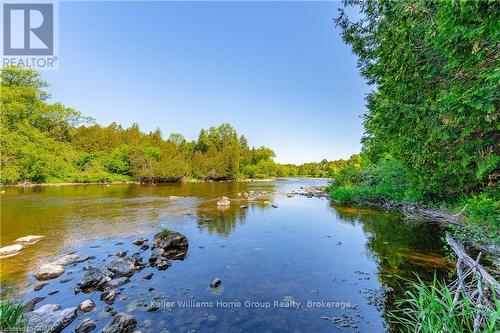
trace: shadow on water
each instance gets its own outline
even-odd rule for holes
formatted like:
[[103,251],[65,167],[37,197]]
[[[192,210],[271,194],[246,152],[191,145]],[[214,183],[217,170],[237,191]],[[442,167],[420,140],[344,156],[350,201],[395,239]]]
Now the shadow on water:
[[[414,279],[416,273],[429,281],[433,275],[446,276],[451,265],[444,258],[440,230],[434,225],[403,223],[400,215],[353,207],[331,206],[327,200],[299,196],[289,197],[285,193],[309,185],[324,185],[326,180],[290,179],[281,181],[248,183],[242,182],[145,185],[102,185],[19,188],[7,188],[1,203],[1,245],[6,246],[19,237],[36,234],[46,236],[43,240],[27,247],[16,256],[0,260],[1,297],[15,297],[28,300],[35,297],[49,296],[39,304],[57,303],[65,307],[75,306],[90,296],[98,307],[86,316],[97,320],[97,329],[101,329],[110,319],[98,294],[73,293],[73,287],[82,275],[82,266],[91,265],[105,269],[117,251],[139,252],[147,262],[150,250],[141,251],[130,242],[137,237],[150,238],[164,227],[184,233],[189,239],[189,253],[184,261],[177,261],[165,272],[148,267],[132,276],[129,283],[124,286],[113,306],[118,311],[127,311],[139,321],[138,327],[148,332],[159,332],[165,328],[171,331],[294,331],[298,332],[329,331],[341,328],[347,332],[379,332],[386,330],[385,313],[402,293],[399,277]],[[96,256],[88,262],[67,267],[66,272],[39,291],[33,291],[34,280],[31,275],[37,266],[69,251]],[[222,195],[231,198],[231,205],[223,210],[215,203]],[[212,290],[208,285],[215,276],[223,280],[221,287]],[[152,301],[163,301],[161,308],[154,312],[147,311]],[[200,306],[187,301],[212,302],[212,306]],[[72,331],[83,317],[74,321],[66,330]],[[300,304],[297,308],[281,307],[281,303],[291,305]],[[150,281],[141,278],[150,273],[155,274]],[[380,293],[388,286],[394,292]],[[243,196],[251,191],[250,201]]]

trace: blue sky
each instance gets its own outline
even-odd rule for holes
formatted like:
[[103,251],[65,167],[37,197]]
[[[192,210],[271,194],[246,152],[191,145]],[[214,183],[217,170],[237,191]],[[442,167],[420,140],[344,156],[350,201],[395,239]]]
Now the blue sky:
[[166,138],[171,133],[181,133],[189,140],[196,139],[200,129],[229,122],[255,146],[265,145],[275,150],[278,162],[298,163],[328,159],[346,158],[360,150],[359,141],[363,131],[360,115],[365,111],[365,96],[369,89],[356,69],[356,58],[342,41],[333,20],[340,2],[64,2],[59,3],[59,70],[42,73],[49,82],[53,100],[73,107],[103,125],[116,121],[124,126],[137,122],[144,131],[160,128]]

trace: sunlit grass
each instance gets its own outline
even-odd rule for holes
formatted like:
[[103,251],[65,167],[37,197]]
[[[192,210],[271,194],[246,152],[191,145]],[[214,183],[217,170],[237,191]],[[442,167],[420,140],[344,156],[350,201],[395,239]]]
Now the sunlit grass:
[[26,318],[23,312],[23,305],[19,303],[20,304],[14,304],[9,301],[5,301],[0,303],[0,330],[7,332],[20,332],[24,331],[26,324]]

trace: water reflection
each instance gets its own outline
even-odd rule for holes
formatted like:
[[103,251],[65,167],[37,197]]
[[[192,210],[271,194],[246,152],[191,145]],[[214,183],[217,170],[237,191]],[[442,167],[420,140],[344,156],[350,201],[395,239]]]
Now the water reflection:
[[[394,288],[396,298],[400,292],[397,276],[412,278],[415,271],[429,279],[436,270],[441,275],[446,275],[449,263],[443,259],[441,233],[435,226],[401,223],[401,216],[371,210],[329,205],[327,200],[296,196],[289,199],[283,192],[297,190],[300,186],[325,184],[325,180],[288,180],[269,183],[199,183],[150,185],[70,186],[19,189],[9,187],[1,198],[1,246],[9,245],[14,239],[31,234],[46,235],[45,239],[24,249],[19,255],[1,260],[2,296],[27,293],[26,298],[44,296],[53,288],[61,291],[41,303],[59,303],[64,307],[73,306],[89,295],[74,295],[70,282],[67,289],[58,280],[70,277],[76,282],[81,274],[80,266],[73,267],[41,291],[32,291],[33,280],[30,275],[36,266],[66,251],[74,250],[97,257],[86,264],[102,266],[118,251],[137,251],[130,241],[138,237],[150,237],[164,226],[188,236],[190,244],[188,257],[162,273],[150,267],[133,276],[123,293],[126,298],[115,302],[116,311],[130,311],[146,331],[158,332],[166,326],[173,331],[199,330],[204,331],[330,331],[336,329],[330,320],[320,319],[344,315],[362,332],[383,331],[385,323],[380,317],[386,312],[366,300],[384,285]],[[143,310],[150,299],[163,297],[173,300],[243,301],[248,300],[259,301],[293,299],[298,301],[323,300],[347,301],[356,306],[343,309],[305,308],[294,310],[273,308],[268,310],[249,308],[229,309],[213,308],[209,309],[175,308],[153,313]],[[232,204],[226,209],[217,209],[216,201],[223,196],[230,198]],[[222,287],[215,291],[207,286],[215,276],[223,279]],[[141,280],[147,273],[155,273],[151,281]],[[106,324],[106,318],[99,317],[98,330]],[[102,317],[103,307],[98,304],[97,314]],[[252,190],[251,201],[243,197]]]

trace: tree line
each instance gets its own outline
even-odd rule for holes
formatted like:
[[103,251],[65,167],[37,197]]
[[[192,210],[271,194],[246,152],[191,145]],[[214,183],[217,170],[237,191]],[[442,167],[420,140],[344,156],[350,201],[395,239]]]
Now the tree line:
[[344,165],[345,161],[322,161],[318,163],[308,163],[300,165],[274,163],[275,152],[267,147],[250,147],[246,137],[238,134],[229,123],[201,130],[196,141],[188,141],[180,134],[171,134],[165,139],[159,129],[148,133],[142,132],[137,123],[125,129],[115,122],[106,127],[95,123],[93,119],[81,115],[78,111],[58,103],[48,103],[49,94],[45,90],[47,84],[36,71],[14,67],[1,70],[1,120],[0,129],[1,169],[0,180],[1,184],[32,183],[134,181],[155,182],[166,182],[190,179],[225,180],[245,178],[261,178],[298,176],[331,177]]

